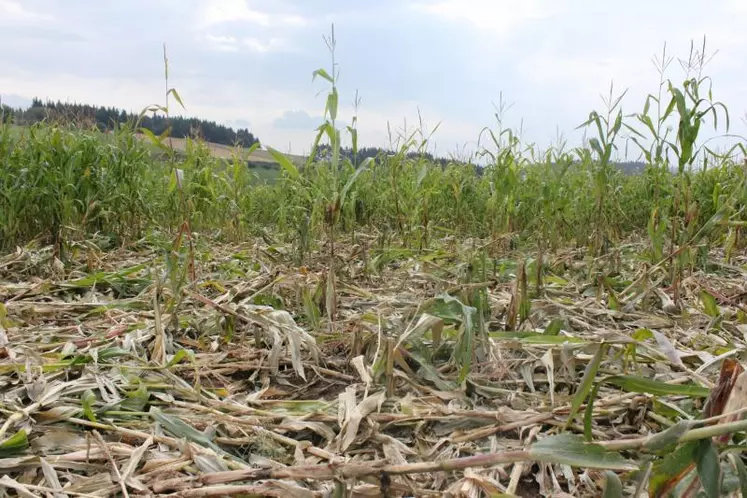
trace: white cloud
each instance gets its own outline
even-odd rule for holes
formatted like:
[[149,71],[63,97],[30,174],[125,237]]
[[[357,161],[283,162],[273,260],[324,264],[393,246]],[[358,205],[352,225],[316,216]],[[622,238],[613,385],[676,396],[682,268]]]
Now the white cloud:
[[0,0],[0,18],[4,21],[16,22],[23,21],[36,21],[51,20],[50,16],[39,14],[26,9],[21,3],[14,0]]
[[66,74],[56,74],[40,79],[33,72],[25,71],[18,67],[11,66],[6,74],[0,77],[0,86],[5,92],[21,95],[29,98],[38,97],[43,100],[47,99],[99,105],[113,106],[131,111],[138,112],[148,105],[163,101],[162,79],[157,76],[149,81],[131,79],[109,78],[89,78]]
[[567,88],[577,95],[595,98],[600,94],[608,95],[610,82],[614,82],[617,91],[622,91],[626,87],[643,83],[645,88],[650,88],[650,82],[656,83],[657,75],[654,68],[648,60],[626,58],[618,55],[610,55],[603,57],[564,56],[558,53],[549,52],[530,55],[517,64],[517,68],[523,80],[549,90],[553,88]]
[[300,110],[287,110],[273,122],[273,126],[278,129],[301,130],[309,131],[315,129],[321,124],[322,120],[321,116],[312,116],[308,111],[298,109]]
[[725,11],[729,13],[736,14],[747,14],[747,4],[742,0],[725,0]]
[[242,43],[251,50],[258,53],[263,53],[279,51],[288,48],[288,46],[285,40],[281,38],[271,38],[268,42],[264,43],[257,39],[252,37],[247,37],[242,40]]
[[205,24],[212,25],[233,21],[243,21],[265,25],[269,25],[269,15],[265,13],[254,10],[249,7],[246,1],[242,0],[215,0],[210,2],[204,10],[202,17]]
[[[524,136],[543,146],[555,139],[556,124],[569,139],[579,134],[573,128],[584,121],[591,109],[602,109],[601,97],[614,79],[616,91],[632,88],[623,103],[625,113],[641,110],[646,93],[656,91],[659,77],[650,61],[667,40],[668,54],[686,58],[691,37],[698,44],[706,33],[709,51],[720,51],[705,73],[714,77],[714,97],[728,104],[733,126],[740,123],[744,108],[747,33],[739,23],[747,12],[746,0],[719,0],[693,17],[687,7],[671,10],[670,2],[635,0],[623,7],[585,0],[386,0],[346,3],[294,0],[193,0],[176,13],[168,11],[178,0],[162,0],[154,13],[144,13],[142,2],[123,2],[116,8],[88,9],[84,2],[52,2],[48,0],[0,0],[0,39],[15,50],[0,52],[0,92],[29,98],[35,96],[122,107],[132,111],[163,99],[159,50],[162,41],[167,41],[172,54],[174,82],[185,102],[188,114],[229,124],[248,120],[262,142],[299,153],[311,146],[314,130],[275,127],[275,120],[289,109],[300,109],[315,117],[323,112],[326,94],[315,96],[323,82],[311,83],[308,73],[327,60],[321,36],[328,34],[329,20],[336,23],[343,74],[339,120],[349,123],[353,111],[346,106],[358,88],[364,100],[359,116],[360,145],[388,145],[387,122],[401,130],[405,116],[410,132],[417,123],[417,110],[420,106],[430,129],[443,121],[434,138],[440,153],[454,152],[457,144],[473,146],[484,125],[494,125],[490,104],[502,91],[514,105],[508,116],[512,127],[524,126]],[[114,26],[123,26],[147,21],[136,44],[127,41]],[[69,43],[72,35],[111,40],[111,44]],[[681,83],[682,74],[676,61],[669,72],[675,83]],[[423,47],[426,37],[441,38]],[[117,60],[136,61],[124,68]]]
[[449,20],[466,22],[478,28],[492,30],[495,34],[505,36],[514,30],[531,21],[550,17],[557,14],[560,10],[557,2],[545,0],[442,0],[432,3],[425,3],[417,4],[417,7],[430,14]]
[[277,37],[272,37],[266,43],[254,37],[247,37],[240,39],[233,36],[206,34],[203,38],[213,50],[224,52],[238,52],[241,48],[260,54],[282,51],[290,48],[286,39]]
[[302,26],[306,24],[305,18],[295,15],[277,15],[264,12],[251,8],[247,0],[211,0],[211,2],[204,8],[200,14],[200,22],[203,27],[207,27],[228,22],[243,22],[260,25],[265,27],[283,25],[298,26]]
[[235,52],[239,50],[238,44],[238,40],[234,37],[230,36],[219,36],[208,34],[205,37],[205,39],[213,49],[220,51],[231,52]]

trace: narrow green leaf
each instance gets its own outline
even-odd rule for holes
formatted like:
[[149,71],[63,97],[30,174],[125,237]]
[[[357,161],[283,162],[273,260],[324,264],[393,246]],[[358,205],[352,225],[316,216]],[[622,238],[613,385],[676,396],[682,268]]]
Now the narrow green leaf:
[[348,179],[341,192],[340,197],[340,203],[341,209],[345,205],[345,201],[349,191],[351,189],[359,175],[372,163],[373,159],[370,157],[364,160],[364,161],[355,171]]
[[674,385],[637,376],[631,375],[620,375],[605,378],[602,382],[610,383],[630,392],[646,393],[656,395],[682,395],[694,397],[707,397],[711,391],[707,388],[695,385]]
[[585,410],[584,419],[584,436],[587,442],[591,442],[592,438],[593,411],[594,401],[598,393],[599,388],[600,384],[596,383],[593,388],[590,394],[588,402]]
[[[205,435],[184,422],[180,419],[166,414],[157,408],[151,406],[150,413],[153,419],[157,422],[169,433],[175,437],[179,438],[183,438],[207,448],[209,448],[221,455],[227,455],[227,453]],[[237,457],[232,457],[240,461]]]
[[648,112],[649,112],[651,99],[654,98],[655,100],[655,97],[653,97],[650,95],[646,98],[643,110],[642,115],[647,116]]
[[563,322],[560,318],[554,318],[550,323],[545,330],[544,334],[548,336],[557,336],[562,328]]
[[614,123],[612,132],[615,134],[619,133],[619,131],[622,125],[622,114],[623,113],[619,112]]
[[145,384],[141,384],[137,390],[127,393],[127,399],[122,402],[120,407],[134,411],[142,411],[147,406],[150,396],[150,394]]
[[455,383],[444,379],[437,369],[433,366],[433,362],[423,357],[415,351],[412,351],[408,353],[411,359],[415,360],[420,367],[419,372],[422,372],[422,377],[426,380],[432,383],[440,390],[446,392],[450,392],[458,389],[460,387]]
[[567,426],[571,424],[578,410],[592,389],[601,361],[607,349],[607,345],[602,342],[599,346],[592,360],[588,363],[578,389],[572,401],[571,407],[567,421]]
[[721,471],[719,461],[719,457],[711,439],[709,438],[699,440],[695,453],[696,464],[699,477],[704,490],[709,498],[719,498],[721,494]]
[[431,331],[433,332],[433,340],[434,344],[437,344],[443,329],[444,324],[442,319],[438,317],[424,313],[421,316],[416,324],[410,328],[407,329],[398,340],[397,346],[413,339],[422,337],[426,332]]
[[741,458],[740,454],[730,453],[729,458],[735,467],[737,471],[739,478],[741,492],[741,496],[747,497],[747,469]]
[[698,441],[684,444],[673,451],[668,453],[661,459],[654,462],[653,468],[649,482],[649,496],[656,497],[663,496],[663,491],[670,490],[683,478],[690,472],[688,469],[692,464],[694,452]]
[[632,334],[632,338],[638,341],[643,341],[654,338],[654,335],[652,331],[648,329],[642,328],[643,329],[638,329]]
[[152,143],[160,148],[164,148],[165,147],[160,138],[155,135],[152,131],[146,128],[140,128],[140,132],[144,134]]
[[268,151],[271,155],[286,172],[295,180],[300,180],[300,174],[296,166],[283,154],[271,147],[267,147]]
[[590,138],[589,143],[592,148],[599,156],[601,158],[605,155],[601,147],[599,140],[596,138]]
[[261,145],[259,141],[253,143],[246,151],[247,156],[251,156],[260,146]]
[[333,80],[331,76],[327,73],[325,69],[321,68],[316,70],[312,73],[312,81],[316,79],[317,77],[321,77],[328,81],[328,82],[333,83]]
[[623,490],[622,483],[618,475],[611,471],[605,471],[606,482],[604,490],[603,498],[622,498],[623,494]]
[[177,91],[175,88],[170,88],[172,89],[169,89],[168,93],[172,95],[182,108],[186,110],[182,100]]
[[169,367],[177,364],[185,358],[189,357],[190,360],[194,360],[194,352],[183,348],[180,349],[168,363],[165,367]]
[[574,344],[585,344],[588,342],[583,339],[571,336],[551,335],[543,333],[520,331],[497,331],[488,333],[489,337],[499,340],[517,341],[528,344],[547,345],[559,345],[567,343]]
[[[171,135],[172,125],[169,125],[159,136],[160,139],[163,143],[163,140]],[[165,143],[164,146],[165,148]]]
[[581,468],[589,468],[613,470],[633,470],[637,468],[635,464],[624,459],[618,452],[608,451],[603,447],[592,443],[587,443],[579,436],[567,433],[543,438],[530,446],[528,452],[534,460],[548,463],[563,464]]
[[327,121],[322,125],[325,133],[326,134],[334,152],[336,150],[335,143],[336,145],[337,134],[335,129],[329,121]]
[[82,394],[81,399],[81,403],[83,410],[85,416],[92,422],[96,422],[96,416],[93,409],[93,406],[96,400],[96,397],[92,390],[88,389]]
[[0,457],[8,457],[22,452],[29,447],[29,443],[26,431],[25,429],[21,429],[12,436],[0,442]]
[[703,305],[705,309],[706,314],[712,318],[716,318],[720,316],[720,311],[715,298],[708,292],[702,289],[700,293],[700,298]]
[[118,347],[102,348],[98,353],[98,360],[101,361],[107,360],[123,356],[129,356],[130,352],[124,349]]

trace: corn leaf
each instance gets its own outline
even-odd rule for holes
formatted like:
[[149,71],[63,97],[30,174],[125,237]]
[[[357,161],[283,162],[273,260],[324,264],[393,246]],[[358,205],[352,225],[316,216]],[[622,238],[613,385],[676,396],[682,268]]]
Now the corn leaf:
[[615,385],[626,391],[631,392],[646,393],[656,395],[682,395],[694,397],[707,397],[711,391],[707,388],[695,385],[675,385],[633,375],[620,375],[604,378],[603,382]]
[[268,152],[289,175],[292,179],[296,180],[300,180],[300,174],[297,167],[284,155],[278,151],[271,147],[267,147]]
[[26,450],[29,446],[28,436],[25,429],[21,429],[12,436],[0,442],[0,456],[7,457],[18,454]]
[[607,344],[600,344],[592,360],[588,363],[583,377],[572,401],[570,410],[567,421],[567,426],[571,424],[580,407],[591,391],[602,359],[607,349]]
[[711,439],[708,438],[699,440],[695,453],[698,475],[702,485],[706,493],[709,498],[719,498],[721,495],[721,472],[718,455]]
[[564,433],[559,435],[547,437],[529,446],[528,452],[533,459],[546,463],[562,464],[580,468],[588,468],[614,470],[633,470],[637,468],[635,464],[626,460],[617,452],[605,450],[602,446],[586,442],[578,435]]

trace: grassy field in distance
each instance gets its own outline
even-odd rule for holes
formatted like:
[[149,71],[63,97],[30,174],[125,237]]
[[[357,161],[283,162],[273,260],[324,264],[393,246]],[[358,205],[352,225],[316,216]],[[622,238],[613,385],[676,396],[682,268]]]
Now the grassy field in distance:
[[[232,159],[236,149],[230,146],[206,142],[206,145],[214,157],[222,159]],[[254,163],[268,163],[277,166],[277,163],[268,152],[260,148],[254,151],[250,156],[243,152],[241,157]],[[170,138],[170,140],[176,150],[183,151],[186,149],[186,139],[180,138]],[[299,167],[306,163],[306,158],[302,156],[289,154],[284,155]],[[144,140],[148,140],[143,134],[137,134],[138,137]]]

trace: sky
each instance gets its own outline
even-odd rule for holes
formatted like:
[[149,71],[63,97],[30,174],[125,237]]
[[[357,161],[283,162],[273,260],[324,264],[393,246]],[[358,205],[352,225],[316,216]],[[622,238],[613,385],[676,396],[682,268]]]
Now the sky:
[[[704,73],[712,78],[714,99],[728,105],[732,133],[746,135],[747,51],[747,3],[743,0],[715,0],[707,4],[690,0],[630,0],[626,3],[593,0],[361,0],[353,2],[326,0],[130,0],[126,2],[78,0],[0,0],[0,97],[5,104],[22,105],[35,97],[117,107],[137,112],[149,104],[164,102],[163,43],[167,48],[170,66],[169,85],[178,89],[187,110],[175,112],[250,129],[265,144],[296,155],[308,152],[324,111],[329,84],[311,74],[319,67],[331,72],[331,55],[323,38],[335,27],[340,123],[351,124],[356,94],[360,99],[357,111],[359,145],[388,146],[391,138],[420,126],[431,136],[429,151],[439,155],[465,155],[486,143],[483,128],[499,129],[496,114],[503,101],[502,125],[520,131],[522,140],[542,148],[558,143],[559,136],[576,146],[583,136],[577,128],[593,110],[605,111],[603,96],[628,91],[621,103],[624,114],[642,111],[647,93],[657,93],[660,77],[652,58],[660,55],[666,42],[668,54],[675,58],[665,76],[680,86],[685,76],[677,58],[687,58],[692,41],[699,49],[705,36],[708,55],[715,53]],[[721,119],[714,133],[725,133]]]

